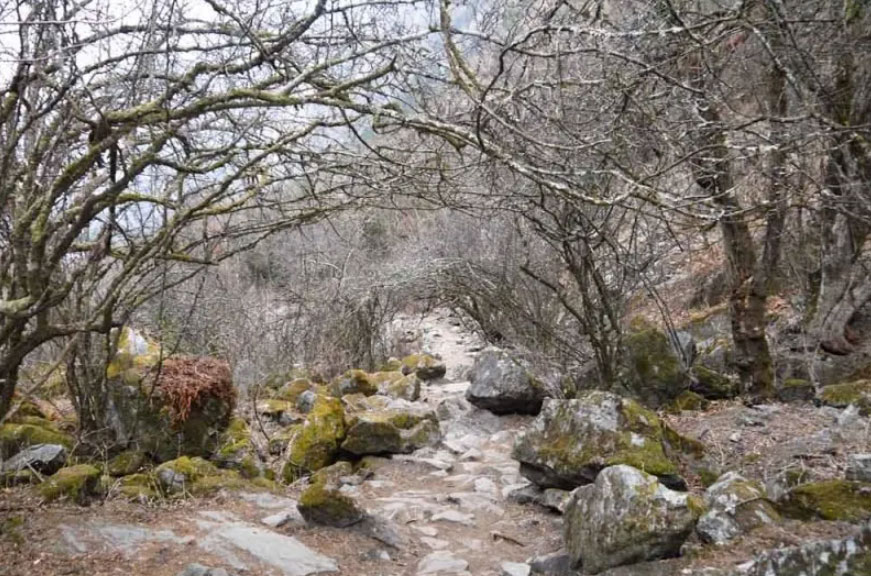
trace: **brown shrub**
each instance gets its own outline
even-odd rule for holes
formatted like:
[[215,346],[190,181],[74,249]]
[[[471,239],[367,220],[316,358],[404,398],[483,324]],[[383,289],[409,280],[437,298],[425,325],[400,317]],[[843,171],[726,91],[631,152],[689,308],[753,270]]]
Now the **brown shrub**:
[[225,360],[202,356],[175,356],[165,360],[160,370],[156,390],[170,411],[173,424],[184,423],[190,415],[192,409],[201,405],[211,397],[227,402],[231,411],[235,404],[236,391],[232,384],[232,377],[229,365]]

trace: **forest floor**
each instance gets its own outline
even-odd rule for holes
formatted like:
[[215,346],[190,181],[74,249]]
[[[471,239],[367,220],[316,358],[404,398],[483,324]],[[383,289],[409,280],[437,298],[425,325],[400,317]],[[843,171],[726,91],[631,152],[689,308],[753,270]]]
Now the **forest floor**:
[[[191,563],[226,568],[230,574],[301,576],[313,573],[384,576],[444,574],[502,575],[502,562],[522,562],[560,549],[562,541],[561,516],[544,508],[512,501],[507,494],[525,484],[510,454],[515,435],[531,422],[528,416],[497,416],[482,410],[469,410],[462,398],[469,384],[464,378],[482,344],[446,313],[432,313],[410,328],[417,346],[444,359],[449,369],[445,379],[424,383],[421,401],[438,410],[444,439],[438,447],[377,461],[373,476],[352,489],[353,498],[395,532],[379,538],[361,527],[341,529],[305,525],[294,510],[300,486],[285,487],[282,494],[227,493],[211,498],[141,504],[114,499],[84,507],[67,504],[42,504],[30,489],[18,488],[0,491],[0,576],[96,575],[177,576]],[[670,424],[682,433],[701,440],[724,469],[735,469],[765,483],[791,469],[813,479],[842,477],[846,455],[871,446],[867,420],[847,422],[837,410],[778,404],[752,408],[735,401],[713,403],[708,411],[666,416]],[[802,524],[789,522],[757,531],[749,538],[679,560],[674,573],[689,565],[729,566],[744,560],[763,549],[841,535],[852,529],[845,524],[821,522]],[[288,523],[273,528],[263,520],[285,514]],[[696,479],[690,478],[693,489],[702,490]]]

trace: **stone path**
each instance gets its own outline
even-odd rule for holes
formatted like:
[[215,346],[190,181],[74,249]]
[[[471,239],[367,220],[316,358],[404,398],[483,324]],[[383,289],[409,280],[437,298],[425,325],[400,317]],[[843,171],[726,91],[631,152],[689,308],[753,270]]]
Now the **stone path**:
[[425,384],[421,401],[438,411],[443,437],[441,445],[390,459],[374,459],[374,475],[359,485],[343,487],[373,516],[375,520],[347,529],[306,526],[296,510],[292,487],[284,497],[266,494],[232,494],[222,499],[187,503],[176,509],[170,506],[134,514],[137,505],[113,501],[112,506],[94,507],[82,514],[61,514],[54,525],[47,528],[44,540],[56,553],[75,559],[112,559],[128,571],[117,573],[174,576],[181,574],[208,574],[202,566],[215,568],[214,574],[258,574],[280,576],[303,576],[322,573],[410,576],[454,574],[484,576],[529,573],[525,563],[530,557],[557,550],[561,542],[560,516],[530,505],[521,505],[508,498],[509,493],[527,485],[509,454],[516,434],[530,419],[518,416],[500,417],[473,408],[462,397],[469,383],[461,379],[482,346],[447,315],[430,315],[418,327],[421,349],[443,356],[448,366],[447,379]]

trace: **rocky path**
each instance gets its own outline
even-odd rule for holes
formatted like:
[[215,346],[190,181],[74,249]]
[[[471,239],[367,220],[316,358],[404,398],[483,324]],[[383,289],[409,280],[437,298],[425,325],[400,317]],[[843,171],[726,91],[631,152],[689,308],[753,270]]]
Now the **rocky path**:
[[373,474],[357,485],[344,487],[376,520],[346,529],[306,526],[295,507],[299,489],[291,486],[284,495],[227,493],[216,498],[149,507],[116,500],[82,510],[65,506],[41,509],[24,525],[20,555],[0,563],[0,574],[152,574],[156,576],[246,574],[293,576],[322,573],[357,575],[404,575],[473,574],[477,576],[527,574],[526,559],[560,548],[560,517],[542,508],[515,503],[508,494],[526,484],[509,454],[515,435],[529,420],[522,416],[499,417],[471,407],[462,397],[469,384],[462,379],[481,345],[447,315],[431,315],[415,326],[422,348],[445,359],[449,371],[445,379],[424,384],[421,401],[438,411],[443,438],[439,445],[404,456],[371,459]]

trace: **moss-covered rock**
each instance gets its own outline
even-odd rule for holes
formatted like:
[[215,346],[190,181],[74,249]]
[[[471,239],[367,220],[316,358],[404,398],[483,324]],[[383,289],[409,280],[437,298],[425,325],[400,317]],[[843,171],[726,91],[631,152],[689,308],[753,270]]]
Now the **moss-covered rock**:
[[378,388],[378,394],[392,398],[402,399],[410,401],[415,401],[419,399],[421,388],[421,383],[419,378],[414,374],[404,375],[398,371],[392,371],[388,372],[378,372],[370,375],[371,379],[375,382]]
[[687,493],[673,491],[662,485],[655,477],[628,466],[622,465],[605,468],[597,477],[594,483],[577,489],[573,492],[564,516],[564,539],[573,569],[582,567],[585,574],[595,574],[612,567],[677,555],[683,543],[690,534],[700,514],[704,512],[705,506],[698,497]]
[[145,466],[148,461],[147,457],[143,452],[135,450],[128,450],[118,454],[107,463],[106,472],[111,476],[119,477],[131,475],[137,473]]
[[791,489],[777,505],[785,516],[806,520],[818,519],[838,521],[858,522],[871,518],[871,484],[844,480],[829,480],[802,484]]
[[238,471],[243,478],[255,478],[261,476],[264,470],[264,466],[250,438],[250,431],[246,422],[242,418],[233,418],[222,438],[221,446],[212,458],[219,467]]
[[776,394],[777,399],[783,402],[789,403],[794,402],[809,402],[814,399],[816,392],[813,383],[807,380],[794,378],[790,378],[783,381],[777,389]]
[[347,434],[341,446],[342,450],[358,456],[394,453],[408,453],[423,447],[436,444],[441,437],[437,418],[433,411],[423,406],[402,400],[388,400],[374,397],[360,401],[351,402],[346,414]]
[[709,405],[709,401],[699,394],[688,390],[683,392],[666,407],[666,411],[674,414],[678,414],[683,411],[698,411],[706,409]]
[[218,469],[211,463],[201,458],[184,456],[161,464],[155,471],[155,475],[163,491],[167,493],[176,493],[190,491],[195,482],[206,476],[215,476],[219,474]]
[[162,497],[159,484],[155,476],[151,474],[138,473],[129,475],[119,478],[110,490],[110,495],[117,491],[119,495],[125,498],[138,501],[149,500],[155,500]]
[[299,397],[303,392],[315,389],[315,384],[307,378],[296,378],[281,387],[275,396],[276,399],[287,401],[295,405]]
[[441,359],[426,353],[408,355],[401,360],[401,370],[403,374],[415,374],[422,380],[430,380],[443,377],[446,373],[446,365]]
[[288,458],[283,474],[286,481],[291,482],[306,473],[313,472],[328,465],[333,462],[345,437],[344,412],[341,401],[335,398],[320,396],[301,426],[295,427],[288,448]]
[[84,504],[92,497],[96,495],[101,473],[99,469],[86,463],[73,466],[63,468],[49,478],[39,486],[39,492],[46,501],[51,501],[62,498],[71,500],[80,504]]
[[691,371],[691,384],[690,389],[707,399],[712,400],[730,399],[736,397],[739,392],[738,383],[729,377],[700,364],[696,364]]
[[469,373],[470,385],[465,394],[465,399],[477,407],[498,414],[516,413],[536,414],[540,411],[543,399],[548,395],[544,385],[522,362],[502,351],[485,351],[477,357]]
[[670,485],[680,485],[677,476],[677,465],[666,456],[666,442],[663,425],[656,413],[643,407],[636,401],[607,392],[591,391],[574,400],[546,399],[541,412],[533,424],[517,438],[512,456],[521,463],[521,474],[542,487],[569,489],[592,482],[603,468],[619,464],[626,464],[660,477]]
[[108,399],[109,423],[118,443],[137,447],[158,461],[166,461],[182,455],[210,456],[218,447],[220,434],[227,426],[235,403],[236,391],[232,384],[230,368],[226,362],[215,358],[178,356],[166,358],[158,371],[157,364],[160,359],[160,346],[126,327],[122,333],[117,357],[108,365],[109,391]]
[[871,380],[859,380],[857,381],[835,384],[823,387],[819,395],[819,399],[823,404],[839,408],[844,408],[852,404],[858,406],[861,415],[866,416],[871,414]]
[[26,423],[7,423],[0,426],[0,458],[8,458],[25,448],[40,444],[55,444],[63,446],[68,449],[72,448],[74,444],[74,437],[60,431],[50,422],[41,418],[31,416],[26,418]]
[[776,523],[780,520],[780,516],[772,504],[766,497],[764,489],[760,484],[750,481],[734,472],[729,472],[717,480],[705,493],[705,502],[708,509],[700,518],[696,529],[703,541],[711,543],[723,543],[764,524]]
[[346,527],[362,521],[366,516],[365,512],[357,505],[353,498],[341,491],[342,479],[353,474],[353,465],[347,462],[338,462],[322,469],[311,476],[309,485],[301,494],[298,505],[298,509],[307,522],[337,527]]
[[366,396],[370,396],[378,393],[378,387],[369,374],[362,370],[349,370],[349,371],[333,380],[330,385],[330,395],[340,398],[348,394],[362,394]]
[[384,372],[402,371],[403,364],[401,360],[395,357],[391,357],[377,368],[379,371]]
[[621,381],[630,394],[646,405],[656,407],[666,404],[676,398],[690,386],[690,379],[666,334],[651,324],[636,319],[632,324],[624,339],[623,364],[621,372]]

